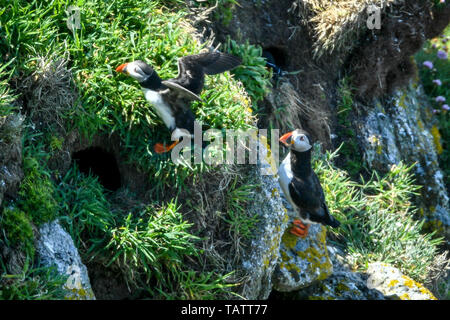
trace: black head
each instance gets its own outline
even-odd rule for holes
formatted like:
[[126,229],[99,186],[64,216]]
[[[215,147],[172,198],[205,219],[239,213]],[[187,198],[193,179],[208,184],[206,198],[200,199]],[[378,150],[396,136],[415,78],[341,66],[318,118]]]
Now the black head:
[[145,62],[141,60],[136,60],[134,61],[129,63],[125,63],[116,68],[116,71],[126,74],[132,77],[141,83],[143,82],[150,77],[156,74],[155,70],[149,65]]
[[299,129],[297,129],[293,131],[285,134],[280,138],[280,142],[282,142],[284,146],[285,146],[295,151],[300,152],[305,152],[311,150],[312,146],[311,139],[309,135],[306,131]]

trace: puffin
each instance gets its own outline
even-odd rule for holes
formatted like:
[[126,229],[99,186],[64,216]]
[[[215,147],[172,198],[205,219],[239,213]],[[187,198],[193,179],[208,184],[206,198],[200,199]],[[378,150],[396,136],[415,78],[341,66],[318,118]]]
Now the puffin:
[[312,148],[310,136],[305,130],[297,129],[283,135],[279,140],[284,146],[290,149],[290,151],[279,167],[278,173],[280,186],[287,199],[292,206],[300,218],[293,221],[293,226],[289,232],[304,239],[307,235],[310,224],[318,223],[336,228],[340,226],[340,222],[330,215],[325,199],[324,193],[318,177],[311,167],[311,156]]
[[241,59],[233,55],[216,51],[197,54],[185,56],[178,59],[178,74],[176,78],[166,80],[162,80],[157,73],[152,67],[142,60],[138,60],[131,62],[122,64],[117,67],[116,71],[130,76],[138,81],[144,93],[145,98],[153,107],[166,126],[171,132],[175,142],[168,147],[161,143],[155,144],[154,148],[155,152],[161,154],[169,151],[177,145],[182,137],[187,136],[193,137],[195,117],[190,108],[191,101],[201,101],[200,94],[204,86],[205,79],[205,75],[214,75],[233,69],[242,63]]

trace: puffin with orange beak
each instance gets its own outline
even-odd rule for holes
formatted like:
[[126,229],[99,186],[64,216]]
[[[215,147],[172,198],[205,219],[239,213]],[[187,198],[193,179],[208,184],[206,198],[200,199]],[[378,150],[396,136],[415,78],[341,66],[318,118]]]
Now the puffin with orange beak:
[[172,137],[176,141],[169,146],[159,143],[155,144],[154,148],[155,152],[160,153],[168,152],[178,143],[180,138],[184,136],[193,137],[195,117],[190,108],[190,103],[196,100],[201,101],[199,95],[204,87],[205,75],[212,75],[221,73],[234,68],[241,64],[241,59],[232,55],[215,51],[182,57],[178,61],[178,77],[167,80],[162,80],[153,68],[142,60],[138,60],[128,63],[122,64],[116,68],[117,72],[123,73],[137,80],[140,84],[144,93],[146,100],[152,105],[167,127],[172,133]]
[[280,138],[280,142],[285,146],[290,149],[289,153],[280,165],[278,172],[280,185],[287,199],[294,209],[300,218],[293,221],[294,227],[289,231],[295,235],[304,238],[307,236],[310,224],[317,223],[337,228],[341,224],[330,214],[325,201],[324,193],[319,180],[317,176],[311,167],[311,155],[312,147],[309,135],[303,130],[298,129],[285,134]]

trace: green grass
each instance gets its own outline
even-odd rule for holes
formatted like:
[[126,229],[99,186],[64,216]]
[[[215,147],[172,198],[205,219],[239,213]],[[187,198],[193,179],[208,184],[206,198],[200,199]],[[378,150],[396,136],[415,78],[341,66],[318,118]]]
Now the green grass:
[[106,197],[102,186],[96,177],[90,176],[83,176],[74,165],[67,173],[59,184],[57,189],[61,223],[70,234],[76,245],[81,251],[82,256],[89,259],[97,252],[101,251],[108,241],[105,237],[110,233],[112,228],[116,226],[116,218]]
[[222,218],[230,225],[230,230],[234,235],[235,237],[250,240],[259,220],[258,213],[253,216],[249,216],[247,208],[252,193],[257,186],[250,184],[246,184],[238,185],[239,179],[236,177],[230,185],[227,193],[226,206],[226,217]]
[[10,247],[20,248],[28,257],[33,257],[34,253],[33,233],[32,226],[31,222],[27,214],[18,208],[13,206],[2,209],[0,216],[0,230],[4,230],[5,241],[7,246]]
[[9,274],[0,260],[0,265],[3,271],[0,276],[0,300],[57,300],[64,299],[66,293],[62,286],[66,283],[67,278],[58,274],[53,268],[38,267],[31,268],[30,264],[26,262],[21,274]]
[[184,255],[190,255],[195,256],[197,253],[193,243],[199,239],[187,232],[191,225],[184,221],[175,203],[169,203],[167,206],[158,210],[151,206],[133,214],[129,213],[119,227],[115,228],[111,230],[111,238],[105,249],[110,251],[114,254],[109,263],[118,263],[121,267],[126,268],[127,272],[128,278],[135,281],[136,274],[140,273],[142,278],[148,282],[152,277],[156,277],[158,285],[165,284],[167,274],[176,274],[182,267]]
[[10,89],[8,83],[12,74],[6,70],[8,66],[12,61],[9,63],[7,63],[0,66],[0,120],[8,115],[12,114],[15,109],[12,104],[15,98]]
[[161,298],[170,299],[176,298],[182,300],[209,300],[216,299],[220,297],[229,297],[230,293],[229,289],[235,287],[237,284],[227,283],[227,282],[231,274],[222,275],[218,275],[214,272],[201,272],[201,273],[193,271],[183,271],[176,273],[172,285],[176,293],[177,294],[173,294],[160,291]]
[[[20,188],[16,211],[26,215],[15,214],[14,219],[38,225],[57,217],[72,236],[84,260],[99,259],[120,266],[123,274],[143,291],[148,282],[159,284],[150,291],[162,297],[213,297],[215,292],[225,292],[230,285],[221,283],[228,277],[217,272],[202,272],[185,267],[181,262],[189,255],[193,260],[201,252],[196,245],[198,239],[187,231],[191,226],[182,219],[182,212],[190,209],[176,207],[175,202],[159,203],[163,198],[176,197],[181,191],[191,187],[200,176],[214,169],[204,164],[177,166],[167,157],[153,154],[153,145],[157,142],[170,140],[170,133],[145,100],[137,82],[113,71],[120,63],[142,58],[152,65],[163,79],[177,75],[177,58],[206,49],[193,35],[195,30],[186,23],[187,12],[182,1],[148,1],[118,0],[108,3],[98,0],[79,0],[74,3],[64,0],[44,1],[0,0],[0,78],[1,116],[15,111],[11,106],[15,100],[22,102],[29,101],[29,92],[19,85],[26,80],[43,85],[51,83],[56,86],[50,92],[60,96],[67,88],[56,80],[45,82],[44,66],[59,59],[67,60],[59,70],[63,74],[70,74],[70,90],[76,90],[76,100],[69,100],[69,107],[52,109],[56,123],[49,123],[48,127],[34,125],[47,122],[48,110],[41,109],[49,104],[45,95],[36,102],[24,105],[27,118],[24,139],[24,163],[25,178]],[[89,140],[98,135],[118,135],[120,142],[120,149],[123,159],[139,169],[151,182],[152,203],[139,205],[128,210],[116,209],[96,178],[82,175],[74,166],[67,173],[49,172],[46,164],[57,152],[64,151],[65,132],[76,130]],[[243,85],[227,72],[219,75],[208,77],[201,97],[203,101],[191,105],[198,120],[212,128],[225,129],[252,128],[255,121],[251,108],[252,101]],[[70,4],[81,8],[81,28],[73,33],[67,27],[65,10]],[[251,88],[253,79],[242,80]],[[226,1],[220,4],[225,8],[234,1]],[[20,239],[23,235],[16,233],[15,237]],[[180,276],[180,284],[173,283]]]
[[57,217],[58,213],[57,203],[54,197],[55,190],[49,172],[42,168],[41,165],[37,159],[30,155],[26,155],[23,162],[25,176],[20,186],[19,197],[20,197],[19,204],[22,210],[30,215],[34,223],[37,225],[50,221]]
[[[77,5],[81,10],[81,29],[74,34],[67,28],[65,8],[70,4],[66,1],[30,2],[16,0],[5,4],[0,16],[0,22],[5,36],[0,51],[3,56],[15,58],[8,69],[17,78],[30,73],[36,68],[36,55],[45,56],[49,53],[61,57],[68,53],[76,88],[79,92],[81,109],[61,115],[69,129],[74,128],[89,137],[102,132],[119,134],[123,147],[121,151],[127,161],[138,165],[150,177],[161,177],[154,189],[161,191],[168,186],[182,187],[184,178],[200,170],[201,168],[185,169],[174,166],[170,160],[154,155],[152,147],[157,142],[170,140],[170,133],[145,100],[136,82],[114,72],[115,67],[126,61],[143,59],[154,66],[162,78],[175,77],[177,72],[177,58],[185,55],[198,53],[203,47],[192,35],[192,30],[187,27],[184,19],[187,13],[183,10],[169,10],[160,4],[175,5],[178,1],[138,1],[127,0],[115,1],[107,5],[98,0],[78,1]],[[250,109],[241,107],[251,104],[240,84],[231,77],[229,73],[209,77],[201,97],[205,102],[192,105],[197,118],[213,128],[248,128],[253,121]]]
[[[433,116],[438,121],[439,133],[433,132],[439,157],[439,164],[444,173],[444,180],[449,190],[450,182],[450,148],[449,144],[450,138],[450,111],[442,109],[443,103],[436,102],[435,98],[442,95],[446,100],[445,104],[450,105],[450,63],[449,59],[439,59],[437,56],[438,51],[441,50],[448,52],[448,46],[450,39],[450,27],[447,27],[442,36],[431,40],[426,45],[415,57],[419,68],[420,81],[424,88],[425,92],[428,96],[431,104],[436,111]],[[433,64],[433,69],[426,68],[422,63],[430,60]],[[432,81],[438,79],[442,83],[440,86]]]
[[[192,224],[187,222],[180,211],[181,206],[173,202],[162,205],[146,205],[140,202],[130,207],[122,208],[112,206],[111,195],[107,196],[96,177],[82,175],[74,166],[62,180],[58,186],[58,197],[61,213],[60,220],[74,240],[84,261],[101,261],[108,268],[113,267],[121,272],[134,292],[155,298],[168,299],[212,299],[219,296],[224,297],[229,296],[229,289],[235,285],[227,282],[228,276],[217,271],[201,271],[190,266],[188,260],[198,266],[201,257],[200,238],[190,232]],[[246,188],[242,187],[232,194],[228,204],[236,209],[243,200],[238,195]],[[229,227],[234,232],[233,225]]]
[[442,238],[434,239],[432,234],[422,234],[424,221],[419,222],[414,220],[416,209],[412,202],[412,197],[417,194],[419,187],[415,185],[411,171],[413,167],[400,164],[391,168],[390,172],[383,176],[379,176],[375,171],[370,180],[361,183],[353,182],[346,171],[336,168],[332,162],[337,156],[339,150],[322,156],[316,156],[320,159],[315,162],[315,169],[322,183],[330,211],[342,224],[339,229],[328,229],[339,240],[338,244],[346,249],[350,263],[355,269],[365,270],[369,262],[382,261],[393,265],[401,269],[407,275],[418,281],[425,281],[429,274],[429,269],[438,251],[438,245],[442,243]]
[[361,151],[356,141],[356,136],[354,131],[352,128],[351,117],[353,109],[353,89],[351,83],[351,79],[345,76],[340,82],[338,86],[338,102],[337,109],[338,129],[338,134],[343,141],[340,151],[339,156],[343,165],[343,168],[347,170],[352,177],[357,177],[361,172],[363,167]]

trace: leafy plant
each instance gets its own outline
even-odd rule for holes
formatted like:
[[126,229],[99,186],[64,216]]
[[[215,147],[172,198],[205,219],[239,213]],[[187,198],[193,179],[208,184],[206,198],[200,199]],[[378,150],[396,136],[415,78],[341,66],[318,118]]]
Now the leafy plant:
[[247,42],[243,44],[239,44],[230,38],[228,38],[225,48],[230,53],[242,58],[242,65],[236,68],[232,72],[236,79],[240,80],[244,85],[250,97],[253,104],[253,108],[257,107],[256,103],[264,98],[269,92],[272,86],[271,81],[272,77],[272,73],[271,69],[266,68],[266,59],[262,57],[262,49],[260,46],[252,45]]

